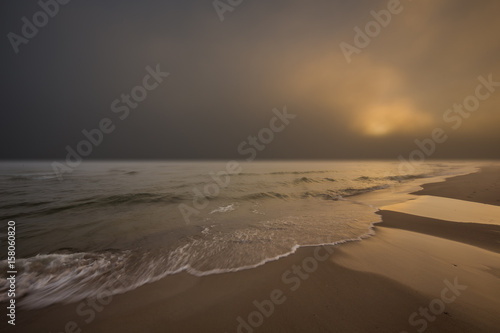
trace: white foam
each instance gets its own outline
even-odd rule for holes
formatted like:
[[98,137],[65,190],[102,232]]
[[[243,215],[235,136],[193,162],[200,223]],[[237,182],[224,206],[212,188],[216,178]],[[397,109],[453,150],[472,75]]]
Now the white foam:
[[224,213],[232,211],[236,210],[235,209],[235,204],[230,204],[230,205],[218,207],[218,208],[210,212],[210,214],[219,213]]

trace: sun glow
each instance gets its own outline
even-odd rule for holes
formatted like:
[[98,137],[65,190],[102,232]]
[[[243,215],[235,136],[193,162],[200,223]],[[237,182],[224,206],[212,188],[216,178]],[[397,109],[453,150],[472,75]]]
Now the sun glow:
[[383,136],[399,132],[409,132],[420,129],[429,125],[432,123],[432,117],[425,113],[418,111],[407,101],[396,101],[396,102],[381,104],[367,108],[357,119],[357,126],[365,135],[374,136]]

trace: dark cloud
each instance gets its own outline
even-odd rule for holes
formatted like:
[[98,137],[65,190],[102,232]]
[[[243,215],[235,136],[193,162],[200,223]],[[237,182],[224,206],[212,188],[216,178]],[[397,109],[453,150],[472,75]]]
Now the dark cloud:
[[[456,130],[449,130],[449,124],[443,123],[443,112],[475,91],[478,76],[491,74],[500,82],[500,45],[498,41],[500,3],[496,0],[419,2],[402,0],[403,9],[360,54],[354,54],[349,65],[339,47],[340,42],[353,43],[355,26],[362,27],[373,18],[369,13],[387,8],[387,1],[283,1],[245,1],[220,22],[211,1],[73,1],[60,7],[60,12],[15,54],[7,37],[8,32],[20,34],[23,16],[30,17],[41,9],[36,1],[10,2],[0,4],[0,27],[4,36],[1,61],[3,102],[0,125],[0,158],[64,158],[66,145],[74,147],[83,138],[81,130],[96,128],[103,117],[116,120],[116,130],[105,137],[102,144],[94,150],[90,158],[238,158],[238,144],[268,124],[273,109],[287,105],[289,112],[297,114],[297,119],[260,154],[258,158],[395,158],[414,149],[414,139],[428,137],[435,127],[447,128],[450,138],[436,153],[435,157],[458,158],[498,158],[500,90],[493,95]],[[172,74],[121,122],[110,109],[111,102],[142,82],[147,66],[157,65]]]

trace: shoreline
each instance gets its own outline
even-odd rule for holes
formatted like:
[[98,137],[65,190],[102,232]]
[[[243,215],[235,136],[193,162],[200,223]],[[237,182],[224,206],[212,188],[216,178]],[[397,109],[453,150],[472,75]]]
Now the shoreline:
[[[494,292],[500,284],[500,236],[500,226],[443,221],[395,212],[380,210],[381,222],[374,224],[375,235],[358,242],[344,242],[340,245],[299,247],[293,254],[248,270],[198,277],[185,273],[173,275],[122,294],[108,297],[108,303],[95,308],[84,302],[65,305],[54,305],[38,310],[18,310],[17,332],[47,331],[63,332],[70,328],[76,332],[106,332],[118,330],[125,332],[163,332],[167,329],[182,332],[237,332],[239,326],[241,332],[313,332],[336,331],[341,332],[374,331],[415,332],[426,323],[426,332],[493,332],[500,327],[500,291]],[[455,199],[472,197],[474,202],[500,204],[500,199],[492,195],[500,192],[500,168],[484,167],[480,172],[448,178],[443,182],[426,184],[414,194],[448,197],[453,194]],[[409,316],[439,298],[445,280],[453,283],[455,277],[467,284],[467,289],[445,308],[440,315],[431,320],[417,314],[418,325],[409,325]],[[249,319],[260,324],[255,327],[249,324]],[[264,310],[257,314],[259,307],[254,304],[261,304]],[[321,260],[331,250],[328,259]]]

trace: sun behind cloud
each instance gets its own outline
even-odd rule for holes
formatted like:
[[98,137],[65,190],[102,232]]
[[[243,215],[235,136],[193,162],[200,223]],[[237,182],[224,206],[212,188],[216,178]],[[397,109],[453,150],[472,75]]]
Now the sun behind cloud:
[[409,133],[418,131],[432,125],[433,119],[430,114],[417,110],[409,101],[403,100],[398,100],[390,102],[375,104],[362,111],[355,121],[355,128],[363,134],[370,136],[384,136],[399,133]]

